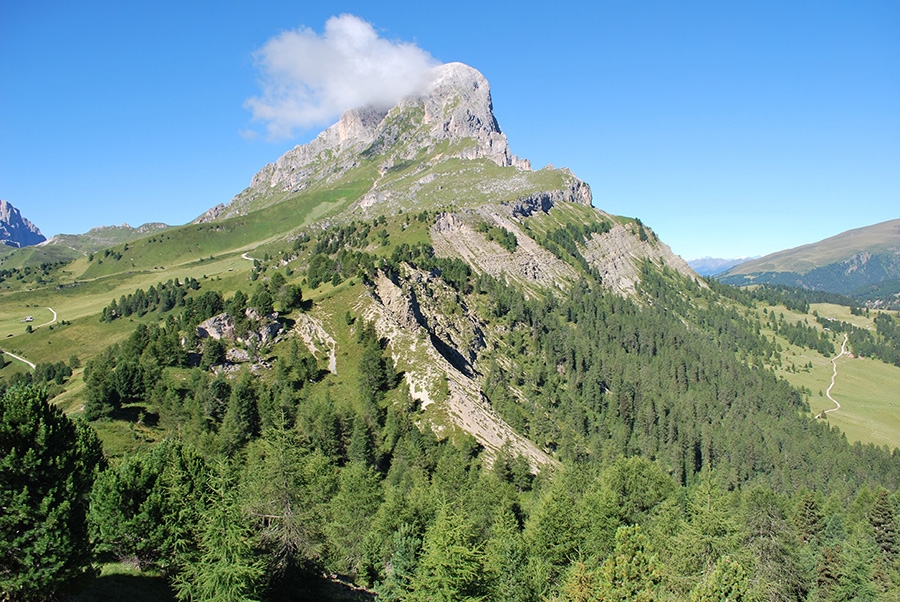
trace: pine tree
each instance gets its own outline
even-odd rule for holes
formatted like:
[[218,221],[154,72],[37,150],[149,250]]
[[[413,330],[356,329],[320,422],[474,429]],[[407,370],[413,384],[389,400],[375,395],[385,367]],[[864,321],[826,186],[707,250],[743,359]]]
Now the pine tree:
[[892,563],[897,556],[899,541],[894,507],[887,490],[881,489],[877,495],[869,515],[869,521],[873,528],[875,539],[887,562]]
[[167,439],[147,453],[133,456],[100,474],[95,482],[91,495],[90,529],[96,552],[121,560],[133,560],[142,568],[167,569],[175,561],[175,549],[191,537],[190,532],[197,526],[196,506],[206,481],[206,464],[193,449],[177,441]]
[[801,541],[805,544],[809,544],[819,539],[825,528],[825,520],[816,497],[812,492],[804,491],[801,495],[794,516],[794,523],[798,531]]
[[656,562],[656,557],[648,553],[644,536],[639,525],[618,528],[615,538],[616,544],[614,555],[606,560],[600,569],[596,587],[596,601],[601,602],[651,602],[656,599],[656,589],[661,579]]
[[258,391],[252,376],[249,372],[245,372],[232,389],[227,409],[220,433],[223,451],[229,455],[233,454],[242,447],[252,438],[259,434],[260,422],[258,403]]
[[677,532],[673,541],[674,555],[672,563],[677,573],[687,577],[684,589],[687,590],[714,570],[718,558],[739,551],[743,535],[742,527],[734,512],[727,492],[723,491],[712,474],[706,473],[701,481],[693,488],[689,502],[689,518]]
[[243,505],[257,534],[257,543],[268,555],[269,584],[271,589],[280,590],[291,589],[308,578],[309,570],[319,566],[325,544],[324,528],[327,520],[327,503],[334,493],[335,485],[334,467],[320,452],[307,450],[297,433],[280,420],[259,439],[248,446],[242,486]]
[[408,523],[402,523],[399,528],[394,534],[393,543],[393,550],[386,571],[386,577],[378,588],[378,602],[399,602],[409,599],[422,545],[422,540],[416,532],[414,527]]
[[333,559],[330,565],[335,572],[355,576],[359,575],[361,562],[365,555],[364,544],[374,516],[381,502],[381,490],[379,478],[373,468],[365,463],[353,461],[340,471],[338,492],[330,502],[330,520],[326,527],[329,542],[333,549],[332,553]]
[[572,563],[565,574],[558,598],[557,597],[556,602],[595,602],[597,599],[597,576],[596,571],[590,570],[582,559],[578,559]]
[[491,599],[513,602],[525,602],[534,598],[526,571],[528,564],[524,541],[520,531],[518,521],[510,508],[504,506],[498,512],[491,527],[491,534],[485,546],[485,569],[490,581]]
[[100,444],[93,430],[84,423],[74,423],[57,408],[48,404],[46,393],[41,389],[30,386],[11,388],[0,397],[0,589],[3,598],[14,601],[47,599],[72,588],[78,580],[90,574],[92,557],[86,520],[90,493],[97,469],[103,462]]
[[838,545],[826,546],[821,549],[818,564],[816,568],[816,581],[815,588],[818,598],[824,600],[829,600],[843,578],[842,546]]

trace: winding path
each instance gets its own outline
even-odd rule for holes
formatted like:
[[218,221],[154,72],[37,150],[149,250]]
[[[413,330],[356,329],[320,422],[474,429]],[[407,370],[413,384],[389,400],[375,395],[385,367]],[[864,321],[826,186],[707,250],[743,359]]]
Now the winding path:
[[841,357],[850,354],[846,351],[846,347],[848,340],[848,336],[846,333],[842,344],[841,351],[838,355],[831,359],[831,362],[833,366],[833,373],[830,384],[825,393],[827,398],[833,402],[837,407],[825,410],[818,415],[817,418],[821,418],[825,414],[839,410],[841,407],[840,403],[832,397],[831,392],[835,384],[835,380],[837,375],[837,365],[836,361]]
[[254,258],[248,255],[248,252],[246,252],[241,255],[241,257],[244,259],[251,261],[258,261],[258,259],[256,258]]
[[[36,367],[34,363],[20,356],[8,351],[3,350],[2,353],[7,355],[15,359],[24,363],[29,366],[33,371]],[[38,328],[51,325],[57,322],[58,316],[57,312],[49,307],[45,307],[53,314],[53,318],[49,321],[45,323],[39,325],[34,328]]]

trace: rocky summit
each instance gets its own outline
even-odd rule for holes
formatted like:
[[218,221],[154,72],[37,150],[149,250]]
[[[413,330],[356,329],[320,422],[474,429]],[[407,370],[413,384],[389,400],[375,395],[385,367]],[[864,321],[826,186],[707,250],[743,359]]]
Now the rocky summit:
[[6,200],[0,200],[0,243],[8,246],[21,248],[38,244],[46,240],[36,225],[21,215],[20,211]]
[[395,107],[385,111],[369,106],[345,111],[337,123],[326,129],[308,144],[300,145],[284,154],[274,163],[268,164],[254,176],[248,189],[239,194],[227,205],[218,205],[197,218],[197,223],[243,214],[279,200],[282,194],[296,194],[324,181],[336,181],[358,166],[365,158],[378,157],[381,175],[423,156],[429,156],[432,162],[455,158],[470,160],[484,158],[499,166],[531,170],[530,163],[513,155],[494,115],[489,83],[479,71],[461,63],[448,63],[433,69],[431,82],[423,94],[402,99]]

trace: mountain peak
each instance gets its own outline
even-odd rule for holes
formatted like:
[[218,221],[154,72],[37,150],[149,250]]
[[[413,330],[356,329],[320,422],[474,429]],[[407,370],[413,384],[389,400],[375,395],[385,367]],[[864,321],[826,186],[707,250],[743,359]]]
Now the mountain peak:
[[6,200],[0,200],[0,244],[13,247],[22,247],[35,245],[42,242],[46,239],[35,225],[21,215],[20,211]]
[[360,165],[363,160],[377,160],[382,174],[394,166],[414,159],[423,152],[433,152],[440,146],[440,159],[486,159],[500,166],[531,170],[530,163],[513,155],[494,115],[489,83],[479,71],[463,63],[447,63],[434,68],[429,83],[421,93],[405,97],[389,110],[372,106],[354,108],[343,113],[338,121],[306,144],[296,146],[254,175],[248,188],[234,198],[231,203],[212,208],[195,221],[199,223],[241,214],[267,204],[283,193],[296,194],[317,182],[329,181]]

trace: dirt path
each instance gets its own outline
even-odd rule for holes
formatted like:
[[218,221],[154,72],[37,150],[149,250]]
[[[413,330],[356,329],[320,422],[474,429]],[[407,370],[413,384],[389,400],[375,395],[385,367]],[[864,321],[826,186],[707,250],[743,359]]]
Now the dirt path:
[[46,307],[53,315],[53,319],[48,322],[39,325],[35,328],[39,328],[44,326],[48,326],[56,322],[58,317],[57,312],[51,308],[50,307]]
[[33,370],[35,369],[35,364],[22,357],[12,353],[8,351],[3,351],[3,353],[13,358],[26,364]]
[[825,410],[815,418],[821,418],[825,414],[839,410],[841,407],[840,403],[832,397],[831,392],[835,384],[835,380],[837,375],[837,365],[836,361],[841,357],[850,354],[846,351],[846,347],[848,340],[848,335],[846,334],[841,348],[841,352],[831,360],[833,367],[833,373],[830,384],[826,391],[826,397],[836,405],[837,407]]
[[241,255],[241,256],[243,259],[251,261],[258,261],[258,259],[253,257],[249,256],[247,252],[246,252]]

